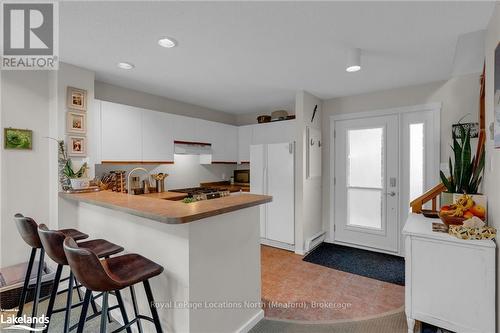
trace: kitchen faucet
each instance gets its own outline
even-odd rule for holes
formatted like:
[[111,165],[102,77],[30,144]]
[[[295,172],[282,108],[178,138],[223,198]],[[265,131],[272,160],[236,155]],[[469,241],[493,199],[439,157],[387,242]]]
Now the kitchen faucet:
[[131,191],[131,184],[130,179],[132,174],[136,171],[143,171],[145,172],[147,176],[146,179],[149,184],[150,185],[151,185],[149,177],[149,171],[144,168],[140,167],[138,167],[133,169],[129,172],[129,173],[127,177],[127,190],[128,194],[132,194]]

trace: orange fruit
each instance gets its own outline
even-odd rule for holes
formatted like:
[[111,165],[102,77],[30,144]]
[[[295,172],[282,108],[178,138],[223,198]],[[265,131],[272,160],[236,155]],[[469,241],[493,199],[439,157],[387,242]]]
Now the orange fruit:
[[482,219],[486,218],[485,217],[486,211],[485,207],[484,207],[480,205],[474,205],[469,211],[474,215]]

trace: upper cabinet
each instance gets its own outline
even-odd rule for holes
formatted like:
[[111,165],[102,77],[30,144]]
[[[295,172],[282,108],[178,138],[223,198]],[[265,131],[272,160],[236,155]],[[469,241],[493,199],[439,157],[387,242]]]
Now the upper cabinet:
[[247,125],[238,127],[238,163],[248,163],[250,160],[250,146],[252,143],[252,137],[253,129],[254,125]]
[[142,109],[103,101],[101,103],[101,161],[142,161]]
[[147,162],[174,162],[174,147],[173,143],[174,139],[173,128],[174,128],[173,117],[169,114],[162,112],[143,110],[142,131],[142,161]]
[[252,144],[267,144],[289,142],[296,141],[296,120],[287,120],[285,121],[281,121],[259,124],[253,125]]
[[236,163],[238,159],[238,128],[235,126],[188,117],[133,107],[125,105],[102,101],[96,101],[100,104],[101,116],[101,161],[124,162],[146,162],[169,163],[174,161],[174,141],[202,142],[211,144],[213,154],[212,159],[213,163]]

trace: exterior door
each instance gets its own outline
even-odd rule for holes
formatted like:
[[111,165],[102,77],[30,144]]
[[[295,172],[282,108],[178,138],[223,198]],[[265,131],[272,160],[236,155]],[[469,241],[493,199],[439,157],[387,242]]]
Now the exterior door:
[[398,190],[399,150],[398,115],[389,115],[347,120],[340,120],[335,122],[335,201],[334,212],[335,226],[334,237],[335,241],[378,250],[393,252],[398,252],[398,211],[399,195]]

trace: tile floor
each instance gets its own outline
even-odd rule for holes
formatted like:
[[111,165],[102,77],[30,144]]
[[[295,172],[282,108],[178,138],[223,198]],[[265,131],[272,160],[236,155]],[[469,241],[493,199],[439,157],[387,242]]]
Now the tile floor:
[[384,282],[302,261],[302,257],[291,252],[266,246],[261,246],[262,274],[262,297],[266,317],[271,318],[307,321],[324,321],[351,320],[372,317],[398,310],[404,305],[404,286]]

